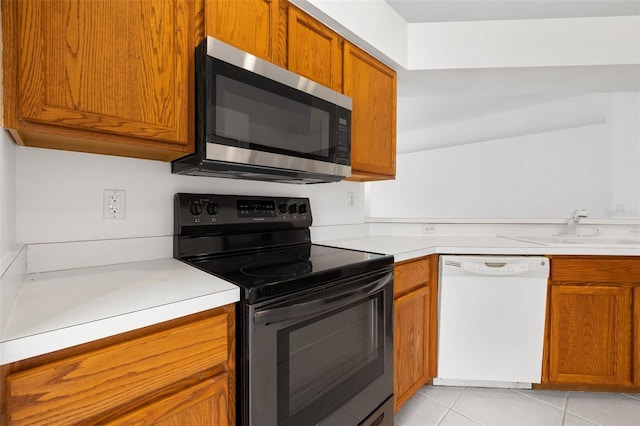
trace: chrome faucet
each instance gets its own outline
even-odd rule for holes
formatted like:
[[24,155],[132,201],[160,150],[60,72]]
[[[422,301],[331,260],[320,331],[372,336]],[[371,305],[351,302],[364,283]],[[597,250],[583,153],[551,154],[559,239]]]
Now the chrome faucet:
[[572,217],[568,221],[567,226],[567,230],[566,235],[577,235],[577,226],[582,218],[588,218],[588,212],[584,209],[578,209],[573,212]]

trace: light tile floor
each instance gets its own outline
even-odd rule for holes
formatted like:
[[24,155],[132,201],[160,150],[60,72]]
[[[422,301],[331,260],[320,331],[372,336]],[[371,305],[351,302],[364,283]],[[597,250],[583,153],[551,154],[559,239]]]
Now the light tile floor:
[[640,394],[600,393],[475,388],[433,386],[424,386],[413,398],[408,401],[395,418],[395,426],[630,426],[640,426]]

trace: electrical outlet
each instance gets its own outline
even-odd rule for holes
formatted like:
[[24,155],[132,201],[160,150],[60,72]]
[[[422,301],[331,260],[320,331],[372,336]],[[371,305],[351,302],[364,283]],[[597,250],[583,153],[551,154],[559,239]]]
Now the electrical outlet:
[[351,208],[355,207],[355,193],[353,192],[348,192],[348,207],[352,207]]
[[433,225],[427,224],[423,224],[422,227],[422,233],[425,234],[430,234],[435,233],[435,228]]
[[126,190],[115,190],[105,189],[103,192],[103,219],[125,219],[125,202]]

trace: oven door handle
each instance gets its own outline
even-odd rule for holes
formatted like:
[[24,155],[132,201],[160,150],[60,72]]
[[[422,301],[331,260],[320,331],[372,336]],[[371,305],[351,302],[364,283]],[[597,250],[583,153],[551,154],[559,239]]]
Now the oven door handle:
[[379,291],[393,280],[393,272],[386,272],[384,275],[365,285],[358,285],[347,290],[343,290],[330,293],[323,292],[316,295],[313,299],[302,302],[289,302],[276,306],[255,312],[254,319],[254,324],[264,324],[281,322],[293,318],[304,318],[312,316],[347,305],[367,297]]

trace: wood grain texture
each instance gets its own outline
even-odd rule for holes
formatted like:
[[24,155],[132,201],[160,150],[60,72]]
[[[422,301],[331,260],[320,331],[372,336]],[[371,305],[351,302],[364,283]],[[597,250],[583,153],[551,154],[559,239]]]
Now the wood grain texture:
[[287,64],[289,70],[338,91],[342,91],[342,45],[340,36],[321,23],[290,4],[288,14]]
[[428,327],[429,331],[428,337],[429,357],[428,355],[429,369],[428,376],[430,380],[437,376],[437,361],[438,339],[438,313],[439,265],[439,255],[435,254],[429,256],[430,266],[430,278],[429,282],[430,296],[430,314]]
[[430,316],[430,293],[428,287],[423,287],[394,300],[394,380],[395,410],[399,411],[406,401],[418,391],[427,381],[429,373],[429,328],[428,323]]
[[633,367],[634,377],[634,385],[640,387],[640,287],[634,288],[634,320],[632,334],[633,332],[632,339],[634,343],[633,359],[634,361]]
[[273,49],[273,55],[272,59],[273,63],[283,68],[287,69],[288,67],[287,53],[288,49],[288,15],[289,3],[284,0],[278,0],[279,7],[277,27]]
[[[171,2],[144,0],[133,2],[101,0],[30,1],[6,0],[2,2],[3,36],[5,126],[11,129],[17,143],[33,146],[163,160],[174,159],[193,151],[194,118],[193,95],[194,88],[193,65],[193,50],[196,38],[202,39],[202,27],[197,28],[196,7],[202,7],[201,0],[178,0]],[[86,150],[82,143],[88,141]]]
[[400,296],[425,285],[429,282],[432,277],[431,274],[431,257],[424,257],[419,259],[415,259],[405,262],[399,262],[394,265],[394,297]]
[[343,75],[344,94],[352,98],[353,102],[352,121],[352,176],[348,179],[360,181],[395,178],[396,156],[396,72],[363,51],[345,40],[344,44]]
[[54,424],[58,425],[78,423],[85,419],[103,415],[114,409],[170,387],[186,378],[195,377],[209,370],[216,364],[226,364],[229,353],[227,314],[223,314],[181,326],[67,358],[8,375],[6,379],[7,387],[8,418],[11,425]]
[[19,31],[18,45],[20,114],[22,119],[69,127],[80,127],[102,132],[116,133],[187,144],[188,126],[183,119],[188,113],[188,60],[186,55],[190,55],[190,10],[186,1],[167,2],[159,0],[127,2],[68,0],[64,1],[39,1],[19,2],[17,27]]
[[631,354],[632,288],[605,286],[553,285],[551,293],[551,321],[549,348],[549,381],[555,383],[608,384],[631,385]]
[[268,61],[273,61],[275,49],[277,45],[278,29],[278,22],[280,10],[279,4],[281,0],[249,0],[235,1],[205,0],[205,33],[238,48]]
[[227,390],[228,374],[223,374],[207,380],[133,411],[113,420],[101,422],[101,424],[114,426],[119,425],[145,425],[168,426],[203,425],[231,425],[228,418],[229,404],[227,398]]
[[621,284],[625,283],[640,284],[640,257],[617,257],[579,256],[564,256],[560,257],[552,256],[551,280],[556,281],[602,283],[617,283]]

